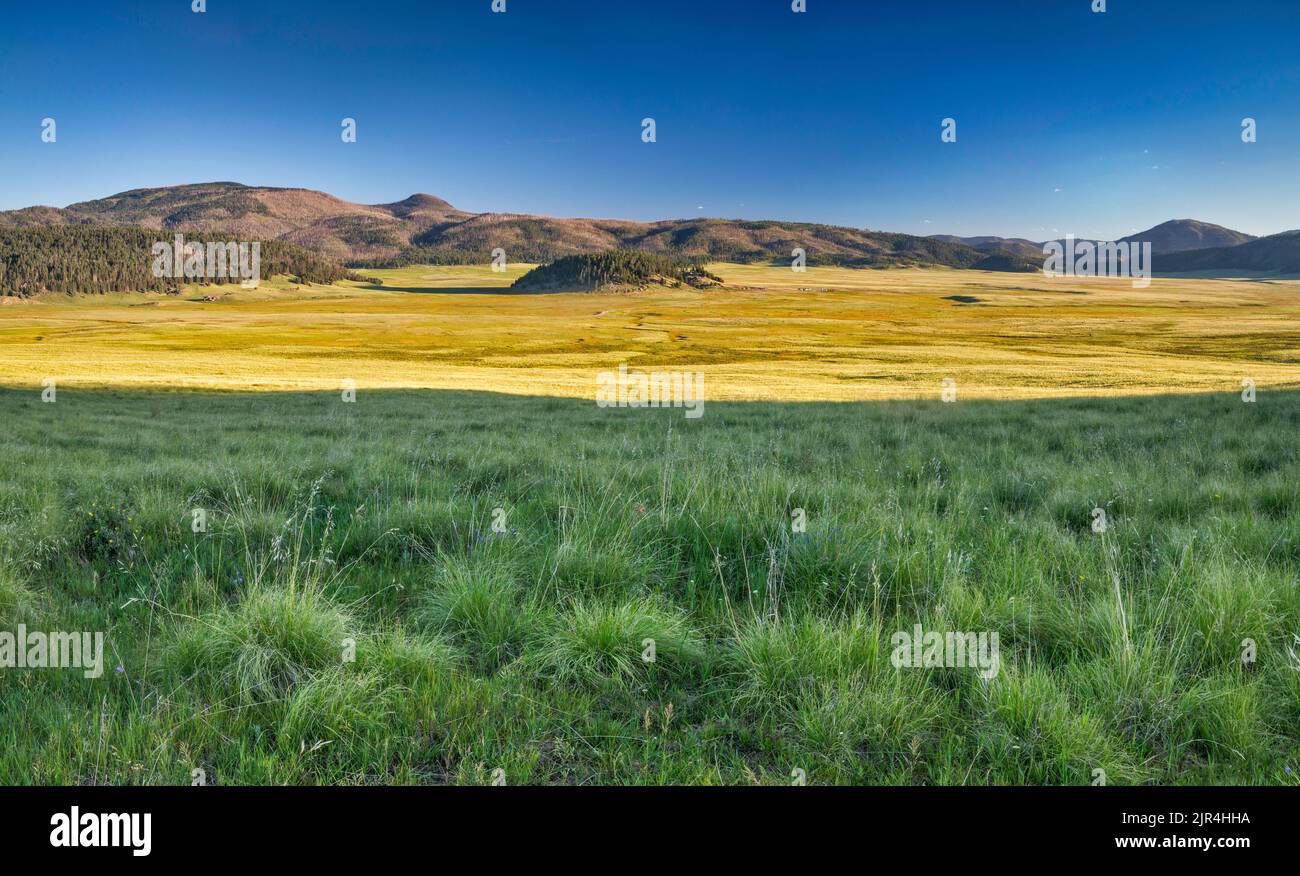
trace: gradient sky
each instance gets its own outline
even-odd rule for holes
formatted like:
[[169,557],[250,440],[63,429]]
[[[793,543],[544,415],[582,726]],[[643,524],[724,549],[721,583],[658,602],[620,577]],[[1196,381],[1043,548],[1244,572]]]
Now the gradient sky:
[[[1262,235],[1300,226],[1300,0],[1108,0],[1108,12],[1095,15],[1086,0],[808,0],[808,13],[793,14],[788,0],[509,0],[506,14],[492,14],[489,0],[210,0],[207,13],[195,14],[186,0],[2,0],[0,7],[0,209],[86,200],[133,188],[215,180],[321,189],[355,202],[386,203],[423,190],[467,210],[642,219],[712,216],[803,220],[916,233],[992,234],[1040,239],[1067,232],[1113,239],[1171,218],[1197,218]],[[1257,118],[1259,142],[1241,143],[1241,119]],[[340,119],[358,122],[358,143],[340,142]],[[657,119],[658,143],[642,143],[640,120]],[[58,142],[41,143],[41,119],[57,119]],[[944,117],[958,121],[957,143],[939,141]]]

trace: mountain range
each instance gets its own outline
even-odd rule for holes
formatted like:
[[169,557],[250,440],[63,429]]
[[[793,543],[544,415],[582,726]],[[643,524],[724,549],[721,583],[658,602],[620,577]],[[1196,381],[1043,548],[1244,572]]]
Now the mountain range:
[[932,265],[993,270],[1037,271],[1039,264],[1004,252],[984,252],[968,246],[918,236],[809,223],[708,219],[667,220],[655,222],[570,218],[504,213],[471,213],[431,195],[417,194],[395,203],[364,206],[308,189],[254,187],[228,181],[126,191],[103,199],[71,204],[67,208],[33,207],[0,213],[0,226],[119,225],[166,231],[223,232],[240,238],[282,240],[356,267],[421,262],[488,261],[497,247],[513,262],[545,262],[566,256],[628,248],[700,259],[747,262],[791,259],[794,248],[804,248],[809,262],[871,267]]
[[[809,264],[835,264],[859,267],[939,266],[969,269],[1024,272],[1041,270],[1044,243],[1021,238],[921,236],[810,223],[699,218],[648,222],[463,211],[433,195],[417,194],[391,204],[363,205],[310,189],[249,186],[233,182],[215,182],[133,190],[60,208],[41,206],[0,212],[0,227],[38,227],[88,225],[129,226],[152,230],[231,234],[240,239],[282,240],[353,267],[421,263],[487,262],[498,247],[514,262],[548,262],[565,256],[628,249],[713,261],[789,261],[795,248],[805,249]],[[1156,273],[1234,271],[1300,273],[1300,231],[1260,238],[1194,219],[1168,221],[1122,241],[1149,241],[1159,258]]]

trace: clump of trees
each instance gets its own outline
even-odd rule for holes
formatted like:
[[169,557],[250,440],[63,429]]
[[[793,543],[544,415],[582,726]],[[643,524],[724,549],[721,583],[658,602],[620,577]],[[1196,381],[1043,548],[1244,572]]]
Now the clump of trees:
[[720,278],[708,272],[696,262],[679,256],[631,250],[612,250],[599,253],[566,256],[534,269],[515,281],[512,287],[524,291],[581,290],[597,290],[608,287],[647,285],[653,283],[676,282],[702,287],[722,282]]
[[[48,227],[0,227],[0,294],[29,298],[44,294],[99,294],[123,291],[176,293],[186,281],[217,284],[242,281],[238,276],[187,281],[183,278],[154,276],[153,244],[172,241],[175,232],[127,227],[72,225]],[[262,241],[261,248],[260,276],[287,275],[306,283],[331,283],[341,279],[363,279],[323,257],[281,241]],[[194,243],[223,242],[235,238],[230,234],[185,232],[185,241]]]

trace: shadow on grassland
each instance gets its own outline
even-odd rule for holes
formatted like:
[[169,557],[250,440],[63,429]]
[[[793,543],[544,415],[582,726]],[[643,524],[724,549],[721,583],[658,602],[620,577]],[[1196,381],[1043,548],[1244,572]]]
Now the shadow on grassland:
[[419,294],[480,295],[536,295],[541,293],[518,290],[511,287],[487,286],[482,287],[404,286],[391,286],[383,284],[371,283],[359,288],[375,291]]
[[59,440],[83,427],[98,431],[115,425],[148,429],[197,428],[219,434],[254,429],[268,444],[285,440],[295,429],[353,424],[361,441],[380,441],[388,429],[428,430],[446,435],[493,429],[555,435],[560,441],[649,428],[657,434],[670,427],[681,435],[729,435],[736,444],[768,438],[794,447],[808,439],[827,452],[850,447],[954,442],[953,450],[978,456],[992,446],[1047,446],[1087,452],[1089,441],[1136,449],[1175,441],[1204,446],[1206,453],[1222,443],[1249,442],[1257,429],[1290,429],[1292,435],[1300,425],[1300,390],[1259,390],[1257,403],[1244,403],[1239,393],[1094,397],[1022,400],[894,400],[839,402],[706,401],[700,419],[686,419],[682,408],[599,408],[592,399],[513,395],[481,391],[414,389],[356,391],[354,402],[344,401],[341,392],[103,389],[59,388],[54,404],[43,402],[41,387],[0,387],[0,409],[8,423],[0,442]]

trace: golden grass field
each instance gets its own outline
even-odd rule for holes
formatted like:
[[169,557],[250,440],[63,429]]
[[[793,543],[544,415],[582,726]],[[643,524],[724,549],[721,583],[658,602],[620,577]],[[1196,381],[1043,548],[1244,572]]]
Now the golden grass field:
[[[419,267],[365,273],[382,278],[383,285],[293,286],[280,277],[256,290],[194,286],[179,296],[131,295],[7,302],[0,309],[0,364],[8,384],[39,386],[46,377],[63,385],[285,390],[338,388],[348,378],[360,388],[440,388],[593,398],[596,374],[626,361],[629,368],[703,371],[710,400],[843,400],[938,396],[943,378],[956,379],[960,397],[1025,397],[1221,391],[1238,391],[1246,377],[1262,389],[1300,385],[1300,282],[1156,279],[1148,289],[1133,289],[1127,280],[1066,278],[947,270],[859,270],[811,267],[804,273],[768,266],[710,265],[727,283],[723,290],[655,289],[629,294],[502,294],[530,265],[498,274],[484,267]],[[979,298],[976,304],[947,299],[955,295]]]

